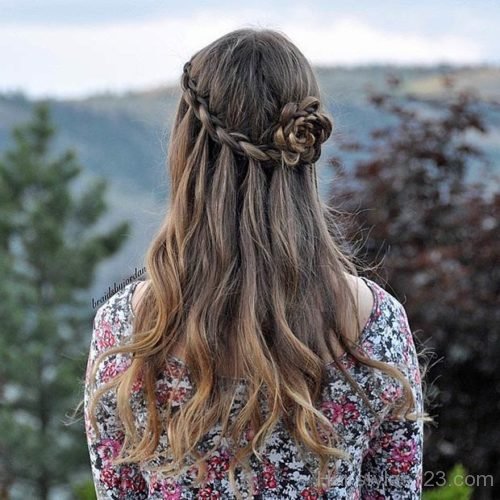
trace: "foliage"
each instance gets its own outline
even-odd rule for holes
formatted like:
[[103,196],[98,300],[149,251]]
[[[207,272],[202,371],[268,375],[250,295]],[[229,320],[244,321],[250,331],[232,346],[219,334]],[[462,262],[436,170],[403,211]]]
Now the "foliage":
[[46,499],[52,487],[68,484],[71,474],[89,463],[82,425],[64,426],[64,417],[75,404],[80,394],[79,380],[84,369],[82,354],[86,351],[90,318],[83,292],[92,284],[95,268],[102,260],[114,254],[124,242],[129,226],[124,222],[105,234],[96,234],[93,228],[107,209],[104,199],[105,184],[100,181],[88,187],[77,198],[72,189],[82,170],[72,150],[53,156],[51,146],[55,134],[47,104],[41,103],[36,106],[32,121],[13,130],[13,147],[0,158],[0,287],[0,323],[3,327],[0,342],[0,429],[0,486],[6,498],[12,486],[26,497]]
[[[331,161],[338,178],[331,193],[333,204],[340,204],[345,211],[356,212],[357,225],[351,228],[350,239],[354,241],[359,233],[363,238],[356,242],[367,262],[377,261],[382,251],[383,275],[371,277],[391,284],[390,292],[403,302],[408,312],[412,328],[434,350],[439,361],[430,367],[427,380],[434,383],[427,392],[435,404],[430,408],[438,426],[426,435],[425,471],[446,470],[459,461],[474,473],[492,474],[500,486],[500,433],[497,402],[500,389],[500,309],[498,305],[500,274],[499,216],[500,198],[498,179],[489,171],[487,162],[473,141],[476,136],[488,133],[484,117],[484,103],[471,91],[456,91],[451,80],[445,80],[446,96],[438,101],[402,93],[399,79],[389,78],[387,91],[369,93],[370,104],[390,117],[388,125],[375,128],[366,143],[345,140],[339,146],[354,161],[351,172],[343,168],[339,156]],[[477,498],[492,498],[493,492],[484,489]],[[467,180],[472,172],[482,180],[474,184]]]
[[78,484],[73,487],[73,498],[76,500],[97,500],[95,487],[93,480],[89,480]]
[[469,500],[472,496],[472,487],[466,485],[464,479],[467,475],[463,465],[457,464],[450,472],[446,484],[423,493],[423,500]]

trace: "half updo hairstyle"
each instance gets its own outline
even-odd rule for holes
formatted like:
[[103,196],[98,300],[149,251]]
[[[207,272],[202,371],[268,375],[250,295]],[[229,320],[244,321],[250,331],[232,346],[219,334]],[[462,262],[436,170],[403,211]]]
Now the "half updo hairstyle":
[[[356,266],[337,241],[335,214],[318,196],[316,166],[323,145],[332,133],[332,120],[322,106],[317,80],[306,58],[286,36],[273,30],[240,29],[223,36],[196,53],[184,66],[181,81],[182,90],[170,138],[168,157],[171,190],[170,209],[147,252],[146,265],[149,281],[138,308],[130,341],[107,351],[95,362],[94,375],[104,357],[118,353],[131,355],[130,367],[96,392],[91,405],[92,413],[105,391],[116,390],[119,416],[125,430],[125,441],[117,463],[154,461],[162,429],[168,435],[169,462],[161,464],[161,471],[176,476],[195,462],[201,482],[210,452],[200,453],[198,445],[215,424],[221,424],[220,438],[228,439],[234,452],[228,474],[233,485],[237,467],[247,468],[252,452],[258,459],[269,435],[280,421],[300,448],[317,466],[317,484],[323,484],[331,460],[345,456],[332,424],[317,407],[328,373],[325,362],[331,361],[370,407],[369,400],[339,360],[338,347],[361,363],[383,371],[401,383],[402,395],[398,410],[408,417],[415,402],[408,382],[398,369],[361,354],[352,340],[359,337],[358,308],[346,274],[357,276]],[[184,345],[185,363],[193,389],[180,408],[158,408],[155,402],[155,382],[176,345]],[[131,405],[131,392],[138,378],[142,381],[148,416],[144,429],[137,428]],[[246,392],[243,405],[235,414],[233,406],[242,382]]]

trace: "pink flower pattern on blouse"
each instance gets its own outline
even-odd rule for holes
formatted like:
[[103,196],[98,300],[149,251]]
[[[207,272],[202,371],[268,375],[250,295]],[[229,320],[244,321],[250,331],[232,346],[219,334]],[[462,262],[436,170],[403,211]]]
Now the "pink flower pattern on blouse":
[[[298,448],[283,425],[278,425],[271,435],[262,454],[262,462],[252,456],[250,477],[237,467],[236,479],[244,498],[270,499],[344,499],[348,500],[421,499],[422,480],[423,422],[396,419],[391,412],[392,405],[402,394],[401,384],[383,373],[360,364],[350,355],[344,354],[340,360],[356,381],[365,391],[376,413],[371,412],[360,396],[351,387],[333,363],[327,365],[329,376],[319,408],[332,423],[342,439],[340,445],[352,459],[338,459],[332,464],[336,472],[329,488],[317,488],[314,471],[303,450]],[[134,282],[118,292],[99,308],[94,319],[85,383],[85,427],[95,488],[99,499],[236,499],[227,474],[232,451],[224,439],[208,460],[208,477],[202,485],[196,484],[197,468],[191,463],[175,478],[164,475],[143,464],[112,465],[112,460],[120,451],[124,436],[116,411],[116,397],[113,391],[107,391],[97,408],[98,437],[90,424],[88,405],[93,391],[126,369],[130,362],[130,355],[113,355],[105,359],[99,367],[95,386],[90,379],[91,368],[98,355],[130,338],[133,315],[131,297],[138,282]],[[357,344],[369,357],[396,365],[409,378],[417,404],[417,411],[423,411],[421,380],[416,350],[404,306],[393,296],[373,281],[363,278],[373,293],[374,303],[370,317]],[[156,383],[156,402],[160,415],[167,402],[171,402],[173,410],[189,398],[192,390],[188,368],[182,360],[171,356]],[[138,381],[132,388],[131,401],[137,426],[144,425],[147,414],[142,395],[142,384]],[[210,449],[220,435],[221,429],[218,425],[208,433],[199,449],[203,451]],[[166,433],[162,433],[155,460],[169,460]],[[235,411],[244,401],[244,393],[235,402]],[[249,429],[243,439],[252,439]],[[249,479],[252,483],[254,494],[248,489]]]

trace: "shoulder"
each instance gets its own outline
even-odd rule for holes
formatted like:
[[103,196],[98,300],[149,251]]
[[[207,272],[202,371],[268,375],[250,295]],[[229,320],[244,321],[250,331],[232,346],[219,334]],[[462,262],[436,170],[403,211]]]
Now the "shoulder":
[[150,283],[150,280],[145,280],[138,283],[134,290],[131,291],[131,307],[132,313],[134,316],[138,308],[140,303]]
[[118,291],[113,295],[103,304],[96,311],[93,322],[93,340],[96,345],[97,350],[101,351],[105,348],[113,347],[123,338],[129,335],[132,323],[133,315],[131,300],[134,291],[140,282],[133,282]]
[[374,304],[365,343],[369,355],[375,359],[399,365],[409,363],[415,355],[415,348],[413,336],[405,306],[396,296],[372,280],[363,278],[372,291],[374,299]]
[[357,305],[358,311],[358,320],[361,330],[368,323],[373,312],[375,304],[375,296],[371,289],[363,278],[345,273],[349,285]]

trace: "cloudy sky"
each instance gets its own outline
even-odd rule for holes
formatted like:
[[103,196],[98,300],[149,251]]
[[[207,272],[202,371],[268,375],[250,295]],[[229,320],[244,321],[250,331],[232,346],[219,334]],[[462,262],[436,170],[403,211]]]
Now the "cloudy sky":
[[79,97],[95,92],[148,88],[177,81],[183,64],[192,53],[228,31],[241,27],[267,27],[282,30],[295,42],[313,63],[324,65],[329,64],[396,63],[402,64],[465,63],[485,63],[500,64],[500,0],[358,0],[354,2],[331,0],[308,1],[288,0],[253,0],[249,2],[186,0],[179,1],[155,0],[0,0],[0,92],[21,90],[30,96]]

